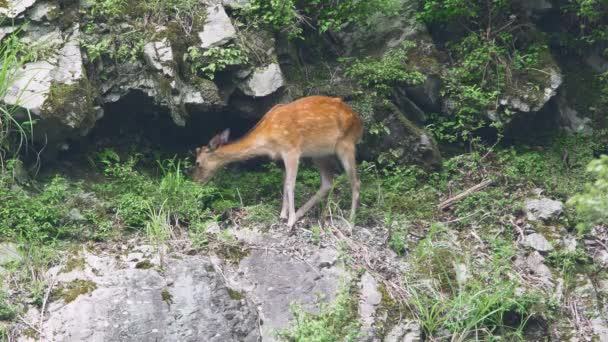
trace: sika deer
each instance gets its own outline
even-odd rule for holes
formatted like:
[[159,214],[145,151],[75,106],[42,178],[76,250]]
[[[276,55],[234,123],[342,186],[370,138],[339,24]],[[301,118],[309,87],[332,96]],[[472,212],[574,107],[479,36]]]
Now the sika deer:
[[[250,132],[236,142],[228,144],[229,128],[212,138],[208,145],[196,149],[196,165],[193,178],[205,184],[218,169],[229,163],[265,155],[275,160],[281,158],[285,165],[285,172],[282,211],[280,215],[281,219],[288,219],[288,226],[292,228],[296,221],[327,195],[331,187],[333,179],[330,167],[332,156],[337,155],[350,180],[352,195],[350,221],[354,220],[358,202],[360,185],[356,169],[356,145],[362,136],[363,125],[361,120],[351,107],[344,103],[341,99],[321,96],[311,96],[286,104],[277,105],[268,112]],[[294,201],[294,191],[299,161],[303,157],[311,157],[321,176],[321,186],[318,192],[296,212]]]

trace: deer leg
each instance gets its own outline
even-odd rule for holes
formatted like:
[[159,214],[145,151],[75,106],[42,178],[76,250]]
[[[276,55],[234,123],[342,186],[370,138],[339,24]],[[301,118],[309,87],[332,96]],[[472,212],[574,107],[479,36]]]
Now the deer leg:
[[332,186],[333,178],[331,171],[331,160],[328,158],[314,158],[313,162],[319,169],[321,177],[321,183],[320,188],[315,195],[304,204],[296,213],[296,218],[299,219],[315,205],[320,201],[327,196],[328,193]]
[[[287,192],[285,187],[284,185],[283,194],[282,207],[280,215],[280,219],[287,219],[288,217],[288,199]],[[286,169],[285,171],[284,184],[287,184],[285,183],[286,179]]]
[[355,150],[354,147],[346,144],[341,144],[337,146],[337,153],[340,160],[344,169],[348,176],[351,185],[352,201],[351,205],[350,222],[354,222],[357,207],[359,198],[360,182],[358,178],[356,166]]
[[284,190],[287,195],[288,205],[288,221],[287,225],[291,228],[295,224],[296,220],[295,206],[294,201],[294,197],[295,185],[297,176],[299,160],[299,155],[292,154],[292,155],[286,153],[283,157],[286,169],[286,173],[284,186]]

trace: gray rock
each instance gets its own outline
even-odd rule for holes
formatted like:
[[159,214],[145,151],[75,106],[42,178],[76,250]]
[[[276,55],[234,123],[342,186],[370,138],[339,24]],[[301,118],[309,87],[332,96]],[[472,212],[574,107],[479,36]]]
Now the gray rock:
[[587,117],[581,116],[578,111],[570,106],[566,97],[562,91],[558,96],[557,107],[559,114],[559,118],[560,124],[567,132],[571,133],[575,133],[592,134],[592,122],[591,118]]
[[528,220],[533,221],[544,221],[558,218],[562,214],[564,205],[563,202],[546,198],[542,198],[538,199],[528,199],[525,201],[524,208]]
[[86,217],[84,217],[80,211],[76,208],[72,208],[69,212],[68,215],[68,219],[71,221],[75,222],[79,222],[86,221]]
[[[167,258],[163,275],[152,269],[123,268],[112,256],[99,256],[90,254],[86,256],[86,269],[56,275],[58,282],[55,288],[60,288],[76,279],[81,279],[94,284],[95,289],[79,296],[72,302],[66,303],[61,299],[49,303],[42,330],[41,340],[49,341],[250,341],[259,340],[258,319],[255,308],[246,300],[233,298],[220,275],[215,272],[208,259],[195,256],[179,255],[179,259]],[[18,341],[27,341],[25,336]],[[92,272],[92,267],[96,268],[97,272]]]
[[10,19],[16,18],[26,11],[30,7],[37,1],[35,0],[7,0],[6,5],[0,6],[0,15],[6,16]]
[[529,247],[541,252],[545,252],[553,250],[553,246],[543,235],[536,233],[526,236],[525,241],[525,246]]
[[593,258],[594,263],[595,263],[603,268],[608,268],[608,251],[604,250],[605,249],[601,249],[594,253]]
[[144,47],[144,57],[146,61],[150,66],[156,70],[161,71],[167,76],[174,77],[174,72],[172,64],[173,62],[173,54],[171,46],[166,38],[161,41],[157,42],[153,42],[147,43]]
[[17,29],[16,27],[0,27],[0,41],[6,36],[11,33]]
[[251,0],[222,0],[222,4],[226,7],[228,8],[239,9],[244,8],[249,5],[249,4]]
[[532,252],[526,259],[526,265],[531,272],[540,277],[546,279],[551,279],[552,275],[551,271],[544,263],[544,257],[537,252]]
[[600,317],[596,317],[591,319],[591,325],[593,329],[593,333],[595,334],[598,339],[598,341],[608,341],[608,324],[604,318]]
[[335,249],[331,248],[325,248],[318,251],[316,262],[318,268],[328,268],[334,266],[338,260],[339,254]]
[[54,4],[43,2],[45,3],[36,3],[30,12],[28,16],[30,18],[34,21],[38,21],[38,22],[46,20],[50,20],[51,18],[50,16],[52,12],[57,10],[57,6]]
[[201,42],[200,47],[206,49],[224,45],[236,37],[236,31],[230,19],[226,13],[224,8],[222,5],[216,4],[207,8],[207,14],[206,21],[203,27],[203,31],[198,34]]
[[249,96],[256,97],[261,97],[269,95],[280,89],[285,83],[281,69],[279,65],[275,63],[273,63],[263,68],[256,69],[248,79],[239,86],[243,93]]
[[0,266],[5,265],[12,262],[17,262],[22,261],[23,257],[19,251],[17,245],[13,243],[9,242],[0,243]]
[[386,336],[383,341],[386,342],[418,342],[422,341],[421,334],[421,328],[420,323],[416,321],[406,320],[397,325],[390,330]]
[[[4,99],[6,103],[18,106],[43,119],[48,119],[59,123],[68,131],[77,131],[84,135],[92,127],[99,116],[97,111],[93,110],[86,96],[86,91],[79,82],[87,82],[85,75],[79,41],[80,34],[77,26],[72,28],[72,33],[62,32],[55,28],[38,27],[34,26],[28,29],[27,34],[23,39],[25,42],[42,41],[46,42],[46,46],[52,47],[55,52],[43,60],[25,64],[8,89]],[[54,132],[50,132],[48,139],[61,132],[56,127]],[[54,86],[57,91],[54,98],[49,97]]]
[[373,116],[368,118],[364,117],[365,123],[377,123],[389,129],[379,134],[373,134],[368,130],[364,131],[363,141],[360,147],[360,153],[365,158],[371,158],[378,159],[378,156],[389,153],[391,160],[395,161],[403,165],[412,164],[417,164],[428,170],[435,170],[441,166],[441,155],[436,143],[429,134],[422,129],[418,127],[403,114],[395,104],[379,101],[373,104]]
[[365,332],[371,331],[375,320],[375,314],[377,306],[381,303],[382,295],[378,289],[379,285],[373,276],[372,276],[366,271],[361,278],[359,285],[359,289],[360,293],[358,310],[361,323],[362,323],[361,329]]
[[563,237],[563,246],[566,251],[570,252],[574,252],[576,249],[577,245],[577,241],[576,236],[570,235]]
[[548,79],[543,83],[538,85],[542,86],[539,91],[532,88],[524,87],[512,90],[512,93],[504,97],[500,100],[500,104],[510,108],[515,111],[524,113],[537,112],[542,109],[549,100],[557,94],[557,90],[563,82],[563,78],[556,63],[552,61],[553,63],[544,67],[547,69],[544,71],[550,75]]
[[[314,260],[319,258],[315,252],[303,261],[271,250],[255,249],[241,261],[236,269],[228,269],[224,271],[231,287],[245,293],[257,306],[264,323],[261,327],[263,341],[276,341],[275,331],[287,328],[293,318],[290,308],[290,304],[299,304],[303,310],[310,312],[318,312],[319,299],[326,302],[333,301],[342,282],[348,278],[346,272],[340,268],[336,267],[320,269],[314,266]],[[267,246],[273,244],[266,236],[264,241],[257,240]]]

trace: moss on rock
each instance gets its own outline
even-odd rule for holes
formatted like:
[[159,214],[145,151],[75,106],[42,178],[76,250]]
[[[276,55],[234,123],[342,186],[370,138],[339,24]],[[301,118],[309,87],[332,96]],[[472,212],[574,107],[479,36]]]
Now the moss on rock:
[[87,131],[94,126],[96,119],[96,111],[94,107],[95,95],[94,89],[87,79],[83,78],[77,82],[72,84],[67,84],[55,83],[50,85],[48,96],[42,107],[41,116],[47,119],[52,118],[56,119],[63,124],[73,129]]
[[52,291],[51,295],[51,299],[54,300],[62,299],[66,304],[71,302],[75,300],[78,296],[86,294],[91,292],[97,289],[97,285],[93,282],[89,280],[77,279],[69,283],[60,285],[56,289]]

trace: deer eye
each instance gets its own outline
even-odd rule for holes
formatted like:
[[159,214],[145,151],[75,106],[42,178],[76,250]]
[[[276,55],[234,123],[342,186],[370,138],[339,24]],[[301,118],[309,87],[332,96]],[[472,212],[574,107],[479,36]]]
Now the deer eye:
[[200,166],[200,162],[198,161],[196,161],[196,166]]

